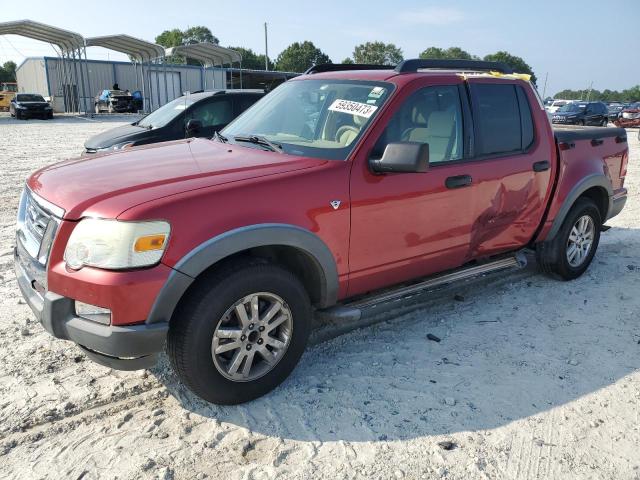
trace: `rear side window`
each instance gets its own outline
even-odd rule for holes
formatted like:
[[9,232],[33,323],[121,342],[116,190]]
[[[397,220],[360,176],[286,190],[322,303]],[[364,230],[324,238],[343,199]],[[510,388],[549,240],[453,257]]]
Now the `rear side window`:
[[476,125],[476,135],[477,155],[481,156],[503,154],[522,151],[533,143],[534,132],[530,106],[524,92],[520,87],[512,84],[471,84],[474,121]]

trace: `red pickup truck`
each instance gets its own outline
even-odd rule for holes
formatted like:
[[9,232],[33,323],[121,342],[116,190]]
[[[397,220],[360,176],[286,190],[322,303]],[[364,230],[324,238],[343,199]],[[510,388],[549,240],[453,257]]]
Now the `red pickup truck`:
[[605,221],[621,212],[628,195],[623,185],[629,156],[624,129],[572,127],[553,130],[533,85],[502,64],[484,62],[406,60],[395,68],[365,65],[317,67],[275,89],[212,139],[187,139],[58,163],[33,173],[28,180],[19,206],[15,268],[21,292],[46,330],[56,337],[76,342],[93,360],[117,369],[148,368],[165,349],[180,379],[206,401],[227,404],[244,402],[269,392],[290,374],[304,351],[314,312],[339,318],[359,315],[368,308],[435,284],[514,265],[523,249],[534,249],[542,269],[568,281],[581,275],[593,259]]

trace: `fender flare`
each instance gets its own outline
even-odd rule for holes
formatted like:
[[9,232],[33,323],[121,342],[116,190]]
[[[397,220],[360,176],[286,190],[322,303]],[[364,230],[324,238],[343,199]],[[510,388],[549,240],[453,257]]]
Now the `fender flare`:
[[[611,207],[611,199],[613,192],[611,181],[603,174],[591,174],[583,179],[573,187],[565,199],[554,220],[551,228],[546,237],[545,241],[551,241],[556,236],[571,208],[580,196],[589,189],[595,187],[600,187],[606,190],[608,197],[608,211]],[[603,222],[607,219],[604,217]]]
[[183,295],[199,275],[218,262],[236,253],[252,248],[264,246],[288,246],[293,247],[307,254],[315,263],[321,278],[319,306],[326,307],[336,303],[338,290],[338,275],[336,263],[331,251],[321,238],[310,231],[294,225],[286,224],[270,223],[241,227],[218,235],[204,242],[189,252],[173,267],[173,271],[160,291],[152,307],[146,323],[168,322]]

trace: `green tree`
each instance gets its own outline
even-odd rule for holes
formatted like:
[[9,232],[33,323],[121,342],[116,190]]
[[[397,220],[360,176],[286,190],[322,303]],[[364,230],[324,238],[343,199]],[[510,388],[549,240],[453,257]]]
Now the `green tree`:
[[11,61],[6,61],[0,68],[0,81],[5,82],[16,82],[16,70],[17,66],[15,62]]
[[[265,70],[265,55],[255,53],[252,49],[248,49],[243,47],[237,47],[229,46],[229,48],[238,52],[242,55],[242,67],[244,68],[258,70]],[[273,70],[273,63],[269,58],[269,70]]]
[[[160,45],[168,48],[191,44],[207,42],[218,45],[219,41],[218,38],[214,36],[208,27],[202,26],[194,26],[183,31],[179,29],[166,30],[156,37],[155,42]],[[184,63],[184,57],[178,55],[174,55],[166,59],[172,63]],[[191,59],[187,59],[187,63],[193,65],[199,65],[199,62]]]
[[344,64],[353,64],[355,63],[351,57],[346,57],[348,58],[343,59],[341,63]]
[[356,46],[353,53],[353,59],[355,63],[369,64],[386,65],[394,66],[403,60],[402,50],[391,43],[387,44],[377,41],[375,42],[369,42]]
[[305,41],[301,43],[297,42],[293,43],[280,53],[276,60],[276,69],[280,71],[303,72],[314,65],[332,63],[329,57],[310,41]]
[[204,26],[195,26],[189,28],[183,32],[183,43],[185,44],[208,43],[219,44],[219,39],[215,36],[214,36],[209,28]]
[[486,61],[503,62],[512,67],[515,72],[531,75],[531,81],[534,85],[537,83],[537,79],[532,69],[521,57],[515,56],[505,51],[499,51],[495,53],[487,55],[483,58]]
[[420,53],[419,58],[424,59],[457,59],[474,60],[478,59],[478,57],[469,53],[462,49],[458,47],[452,47],[445,49],[440,48],[436,47],[430,47]]

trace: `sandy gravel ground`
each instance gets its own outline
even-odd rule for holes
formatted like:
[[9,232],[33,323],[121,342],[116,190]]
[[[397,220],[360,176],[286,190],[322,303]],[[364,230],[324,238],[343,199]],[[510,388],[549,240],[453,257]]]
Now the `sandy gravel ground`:
[[[0,478],[30,479],[49,478],[91,479],[95,478],[330,479],[479,479],[640,479],[640,149],[636,131],[628,131],[632,154],[627,181],[631,200],[603,238],[593,265],[582,278],[565,284],[533,272],[508,277],[501,283],[483,282],[411,313],[390,316],[386,321],[311,347],[289,380],[269,396],[235,408],[206,405],[179,384],[164,360],[153,370],[133,373],[117,372],[93,364],[72,344],[51,338],[33,319],[30,310],[21,300],[12,269],[15,212],[22,183],[31,170],[78,153],[85,138],[118,123],[68,118],[47,122],[15,122],[2,115],[0,119],[0,387]],[[442,338],[439,343],[425,339],[427,332]],[[444,450],[438,442],[452,442],[452,450]]]

